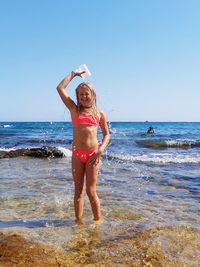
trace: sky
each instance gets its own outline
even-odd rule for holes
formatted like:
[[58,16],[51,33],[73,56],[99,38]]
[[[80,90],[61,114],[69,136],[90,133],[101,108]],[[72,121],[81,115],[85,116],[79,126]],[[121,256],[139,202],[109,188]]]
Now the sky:
[[[82,1],[60,0],[0,0],[0,121],[70,121],[69,113],[60,99],[56,90],[56,86],[68,73],[85,62],[93,75],[86,80],[92,83],[97,95],[98,107],[106,112],[107,121],[200,121],[200,15],[200,0],[194,0],[103,0],[86,0]],[[74,88],[83,81],[80,77],[76,77],[69,85],[68,91],[71,96],[75,101]]]

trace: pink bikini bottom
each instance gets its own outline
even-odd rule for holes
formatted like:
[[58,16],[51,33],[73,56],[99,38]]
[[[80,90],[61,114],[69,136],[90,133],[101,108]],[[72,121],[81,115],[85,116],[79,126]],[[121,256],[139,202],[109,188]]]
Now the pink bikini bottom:
[[96,150],[96,148],[92,147],[94,148],[90,148],[89,150],[81,150],[74,148],[72,150],[72,155],[77,157],[82,163],[86,163],[89,158],[93,155]]

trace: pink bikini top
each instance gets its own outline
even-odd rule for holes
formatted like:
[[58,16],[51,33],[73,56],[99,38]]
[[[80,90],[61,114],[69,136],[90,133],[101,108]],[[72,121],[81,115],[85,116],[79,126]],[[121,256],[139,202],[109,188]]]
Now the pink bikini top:
[[81,114],[79,114],[73,118],[72,119],[72,125],[73,127],[79,125],[97,126],[97,128],[99,124],[99,120],[97,116],[91,115]]

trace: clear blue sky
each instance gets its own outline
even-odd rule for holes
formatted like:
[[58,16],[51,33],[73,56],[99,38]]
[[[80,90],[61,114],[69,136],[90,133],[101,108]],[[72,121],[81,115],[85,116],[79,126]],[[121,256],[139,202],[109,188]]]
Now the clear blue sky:
[[[57,94],[56,87],[60,80],[69,72],[81,64],[86,63],[93,74],[89,80],[93,84],[97,92],[98,106],[106,112],[108,121],[200,121],[200,4],[200,0],[136,0],[95,0],[76,1],[62,0],[0,0],[0,121],[62,121],[69,120],[69,115]],[[82,80],[78,78],[70,84],[69,91],[74,98],[74,89]]]

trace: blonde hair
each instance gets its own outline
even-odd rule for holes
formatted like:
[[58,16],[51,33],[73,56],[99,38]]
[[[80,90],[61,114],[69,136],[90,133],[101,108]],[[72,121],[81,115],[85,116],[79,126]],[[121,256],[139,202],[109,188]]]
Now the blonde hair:
[[92,107],[94,110],[95,111],[97,110],[97,106],[96,102],[97,102],[96,98],[96,94],[91,83],[87,82],[82,82],[84,83],[79,84],[76,89],[76,94],[77,102],[78,112],[81,111],[82,107],[82,106],[79,101],[78,93],[78,89],[82,87],[87,87],[91,92],[93,100]]

